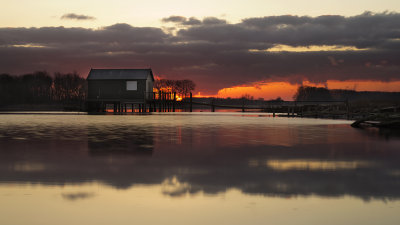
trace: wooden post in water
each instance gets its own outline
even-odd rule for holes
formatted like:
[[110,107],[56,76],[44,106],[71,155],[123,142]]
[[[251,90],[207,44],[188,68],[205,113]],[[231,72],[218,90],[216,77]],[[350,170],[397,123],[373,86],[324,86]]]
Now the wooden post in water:
[[166,93],[162,92],[162,110],[163,108],[162,112],[165,112],[165,94]]
[[212,98],[211,103],[211,112],[215,112],[214,98]]
[[173,99],[173,112],[175,112],[176,96],[176,92],[174,92]]
[[190,91],[190,112],[192,112],[192,94]]
[[159,112],[162,112],[162,104],[161,103],[162,93],[160,90],[159,93],[158,98],[159,102],[158,100],[159,106]]
[[292,110],[292,117],[295,117],[295,112],[296,106],[293,106],[291,112]]

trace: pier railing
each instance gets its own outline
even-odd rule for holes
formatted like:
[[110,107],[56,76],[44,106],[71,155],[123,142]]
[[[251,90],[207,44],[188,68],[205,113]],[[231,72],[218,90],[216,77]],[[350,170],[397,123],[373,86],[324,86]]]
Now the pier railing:
[[161,92],[145,92],[146,100],[151,101],[164,100],[173,101],[177,99],[177,95],[176,92],[165,92],[159,91]]

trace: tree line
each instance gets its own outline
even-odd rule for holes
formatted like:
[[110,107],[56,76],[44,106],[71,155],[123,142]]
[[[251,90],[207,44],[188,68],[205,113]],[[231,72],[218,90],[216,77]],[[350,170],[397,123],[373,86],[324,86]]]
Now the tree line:
[[302,86],[300,86],[297,91],[293,97],[295,101],[328,101],[333,99],[332,95],[329,89],[322,87]]
[[154,83],[154,88],[158,91],[172,92],[176,92],[178,94],[183,97],[187,97],[193,90],[195,90],[196,85],[195,84],[192,80],[180,80],[160,79],[156,79]]
[[75,104],[80,104],[84,102],[86,98],[86,93],[87,87],[86,80],[78,75],[76,72],[72,73],[55,73],[52,75],[45,71],[40,71],[32,73],[15,76],[8,74],[0,74],[0,105],[21,104],[47,104],[52,103]]
[[[40,71],[21,75],[0,74],[0,105],[27,104],[52,104],[54,103],[80,105],[86,100],[87,90],[87,81],[75,72],[71,73],[60,73],[58,72],[51,74],[45,71]],[[180,96],[184,97],[188,96],[190,92],[194,90],[196,86],[194,82],[190,80],[181,80],[157,79],[154,83],[154,88],[158,91],[173,92],[177,92]]]
[[400,92],[390,92],[368,91],[360,91],[340,89],[330,89],[322,87],[300,86],[297,91],[293,98],[296,101],[329,101],[333,100],[348,101],[383,101],[400,102]]

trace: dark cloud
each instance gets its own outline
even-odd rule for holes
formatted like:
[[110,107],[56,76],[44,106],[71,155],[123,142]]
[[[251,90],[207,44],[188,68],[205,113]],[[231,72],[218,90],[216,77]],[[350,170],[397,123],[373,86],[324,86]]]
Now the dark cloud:
[[[117,24],[97,29],[55,27],[27,28],[0,28],[0,54],[4,57],[0,62],[1,72],[17,73],[30,72],[35,70],[64,71],[76,70],[86,75],[90,68],[133,67],[152,67],[156,75],[182,79],[187,78],[192,79],[197,83],[198,91],[205,93],[215,93],[220,88],[266,80],[274,80],[294,82],[300,82],[304,79],[314,82],[324,82],[328,80],[378,80],[387,81],[400,79],[400,18],[400,13],[373,13],[367,12],[360,15],[349,17],[333,15],[314,17],[302,16],[273,16],[258,18],[247,18],[238,23],[232,24],[224,20],[213,17],[208,17],[201,20],[191,17],[173,16],[162,19],[163,22],[178,25],[173,33],[167,32],[160,28],[148,27],[136,27],[126,24]],[[301,46],[345,46],[363,50],[295,52],[273,52],[267,51],[276,45]]]
[[187,21],[187,18],[182,16],[169,16],[171,17],[164,18],[163,17],[162,22],[166,23],[170,22],[177,23],[182,23]]
[[162,22],[166,23],[171,22],[176,24],[189,26],[200,25],[207,25],[205,26],[212,25],[221,24],[225,24],[228,22],[225,20],[219,19],[215,17],[205,17],[202,21],[194,17],[187,18],[182,16],[169,16],[171,17],[164,18],[163,17]]
[[72,201],[80,200],[90,198],[95,196],[94,193],[86,192],[78,192],[76,193],[64,193],[63,192],[62,197],[67,200]]
[[81,15],[73,13],[67,13],[69,14],[64,14],[64,15],[60,17],[60,19],[64,19],[77,20],[95,20],[96,18],[91,16],[83,15]]

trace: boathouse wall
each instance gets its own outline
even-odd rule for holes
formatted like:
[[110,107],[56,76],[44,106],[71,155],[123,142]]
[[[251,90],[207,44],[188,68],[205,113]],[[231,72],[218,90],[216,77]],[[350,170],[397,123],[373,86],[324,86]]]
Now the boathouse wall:
[[[116,80],[88,80],[88,98],[95,100],[95,99],[102,100],[117,100],[122,99],[129,100],[137,102],[145,101],[145,94],[150,87],[152,88],[152,82],[149,84],[148,80],[138,79]],[[127,90],[127,81],[137,81],[137,90]]]

